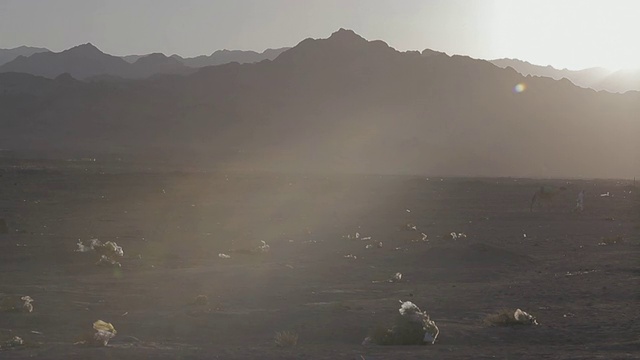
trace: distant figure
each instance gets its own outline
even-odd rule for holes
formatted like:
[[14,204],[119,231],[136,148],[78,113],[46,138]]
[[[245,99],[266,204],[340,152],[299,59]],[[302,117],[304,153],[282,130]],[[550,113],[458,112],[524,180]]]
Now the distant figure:
[[585,191],[583,190],[582,189],[578,195],[576,202],[576,206],[574,210],[575,211],[577,211],[582,212],[584,209],[584,201]]
[[543,203],[551,203],[560,192],[566,190],[566,187],[557,188],[545,186],[541,186],[539,190],[535,192],[532,198],[530,207],[530,211],[533,211],[534,206],[537,202],[542,206]]

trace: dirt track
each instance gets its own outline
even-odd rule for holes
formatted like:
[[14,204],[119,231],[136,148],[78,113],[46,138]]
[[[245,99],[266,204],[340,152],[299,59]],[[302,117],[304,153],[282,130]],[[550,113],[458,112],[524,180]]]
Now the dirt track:
[[[640,316],[638,279],[640,275],[640,217],[638,191],[627,182],[502,179],[450,179],[391,176],[313,176],[159,172],[123,172],[75,169],[22,170],[7,166],[0,170],[0,217],[6,220],[10,233],[0,235],[0,294],[25,294],[34,298],[34,313],[0,313],[0,342],[16,335],[26,340],[24,346],[0,352],[0,359],[36,357],[58,359],[110,358],[329,359],[484,359],[521,359],[638,358],[640,351]],[[360,343],[375,324],[390,322],[398,311],[398,300],[411,300],[430,314],[442,331],[438,342],[434,346],[363,347]],[[74,252],[77,240],[113,240],[125,249],[121,268],[95,266],[96,255]],[[485,316],[501,309],[518,307],[535,315],[541,326],[497,329],[483,324]],[[112,323],[119,332],[107,348],[87,348],[72,344],[98,318]],[[568,187],[550,208],[529,212],[531,194],[542,184]],[[290,330],[299,333],[299,344],[291,349],[279,349],[272,343],[275,331]],[[580,189],[587,190],[584,213],[570,212]],[[262,239],[271,246],[268,254],[248,254]],[[190,304],[199,293],[208,296],[210,305]],[[603,238],[621,236],[621,242],[600,246]],[[402,283],[386,282],[396,271],[404,274]],[[466,239],[445,239],[450,232],[466,233]],[[372,240],[350,239],[357,233]],[[382,241],[382,248],[364,246]],[[231,259],[218,258],[219,253],[231,254]],[[422,231],[429,236],[427,242],[420,241]],[[417,231],[406,229],[408,223],[415,224]]]

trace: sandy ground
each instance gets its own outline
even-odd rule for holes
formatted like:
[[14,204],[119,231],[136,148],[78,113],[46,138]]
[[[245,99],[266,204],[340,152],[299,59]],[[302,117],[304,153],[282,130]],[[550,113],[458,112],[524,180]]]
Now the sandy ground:
[[[390,359],[640,359],[640,214],[638,191],[630,182],[618,181],[432,178],[404,176],[315,176],[118,170],[97,165],[80,166],[5,163],[0,171],[0,216],[8,225],[8,234],[0,234],[0,296],[29,295],[35,300],[33,313],[0,313],[0,342],[19,335],[26,341],[24,346],[0,351],[1,359],[37,358],[46,359]],[[374,326],[392,322],[401,300],[411,300],[430,314],[442,331],[437,343],[431,346],[361,346],[362,341]],[[121,268],[95,265],[96,254],[75,252],[77,240],[115,241],[125,249]],[[483,318],[504,308],[520,308],[536,316],[541,325],[503,328],[484,325]],[[119,332],[106,348],[90,348],[73,344],[98,318],[112,323]],[[541,184],[567,187],[552,205],[529,212],[530,197]],[[274,334],[285,329],[299,334],[298,346],[284,349],[274,346]],[[584,213],[571,212],[579,190],[586,190]],[[271,246],[267,254],[250,253],[263,239]],[[196,295],[207,295],[210,304],[193,305]],[[454,232],[466,234],[466,238],[453,240],[444,235]],[[403,282],[387,282],[397,271],[403,274]],[[616,244],[599,245],[604,238],[620,237]],[[218,253],[230,254],[230,259],[219,258]]]

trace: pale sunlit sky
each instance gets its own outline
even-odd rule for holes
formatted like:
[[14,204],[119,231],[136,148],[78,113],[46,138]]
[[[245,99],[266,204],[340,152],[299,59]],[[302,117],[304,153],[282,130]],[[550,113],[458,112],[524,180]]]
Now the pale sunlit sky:
[[11,48],[23,45],[46,47],[56,52],[83,43],[91,42],[105,52],[116,55],[141,54],[156,52],[186,56],[209,54],[218,49],[261,50],[294,45],[306,37],[325,38],[341,27],[351,29],[369,40],[380,39],[399,50],[422,50],[426,48],[483,59],[518,58],[535,64],[574,69],[601,66],[611,68],[640,68],[640,0],[541,0],[535,1],[499,0],[216,0],[0,0],[0,48]]

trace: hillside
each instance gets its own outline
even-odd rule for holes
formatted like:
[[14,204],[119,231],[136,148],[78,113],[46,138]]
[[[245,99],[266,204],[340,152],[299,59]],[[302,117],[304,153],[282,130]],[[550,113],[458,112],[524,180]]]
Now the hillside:
[[[22,79],[0,74],[0,104],[7,115],[0,120],[0,141],[6,149],[43,156],[117,158],[171,161],[177,164],[240,170],[264,170],[306,172],[345,172],[505,176],[633,177],[640,169],[638,144],[640,97],[635,91],[622,95],[582,89],[565,80],[523,76],[510,69],[502,69],[486,61],[434,52],[399,52],[380,41],[368,41],[343,28],[326,39],[306,39],[272,61],[207,67],[187,76],[158,76],[145,80],[111,83],[84,83],[67,79]],[[512,91],[519,82],[527,85],[522,93]],[[20,84],[42,82],[37,88]]]

